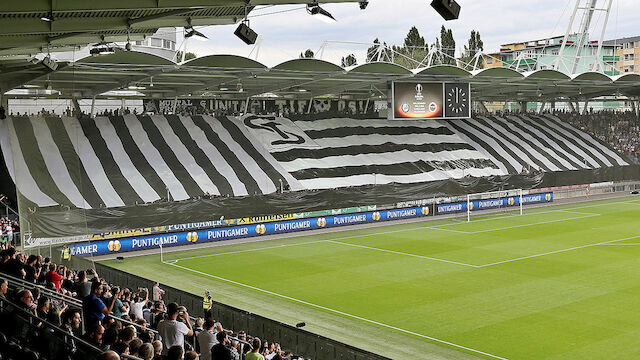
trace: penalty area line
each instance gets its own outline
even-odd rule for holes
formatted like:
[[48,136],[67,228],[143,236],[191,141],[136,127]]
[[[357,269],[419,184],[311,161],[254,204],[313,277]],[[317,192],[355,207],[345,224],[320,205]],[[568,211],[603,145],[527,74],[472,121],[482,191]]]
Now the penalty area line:
[[507,360],[509,359],[457,344],[404,329],[355,315],[330,308],[312,303],[285,295],[277,293],[232,280],[206,273],[186,267],[172,263],[165,263],[165,264],[197,274],[215,279],[239,286],[271,295],[312,307],[316,308],[365,322],[383,327],[429,340],[456,348],[465,350],[477,354],[487,356],[494,359]]

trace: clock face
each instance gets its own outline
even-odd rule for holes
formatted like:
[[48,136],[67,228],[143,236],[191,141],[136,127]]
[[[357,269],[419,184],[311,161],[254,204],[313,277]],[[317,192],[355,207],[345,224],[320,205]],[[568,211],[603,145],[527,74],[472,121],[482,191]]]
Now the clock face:
[[445,89],[445,117],[470,117],[469,108],[470,101],[469,92],[469,84],[446,84]]

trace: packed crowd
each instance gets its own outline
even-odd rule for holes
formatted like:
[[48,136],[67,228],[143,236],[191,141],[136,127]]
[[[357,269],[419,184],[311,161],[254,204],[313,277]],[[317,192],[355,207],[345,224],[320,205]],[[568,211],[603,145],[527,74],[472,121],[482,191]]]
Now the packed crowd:
[[19,232],[19,223],[15,219],[13,220],[8,217],[0,217],[0,249],[7,249],[13,242]]
[[559,113],[555,114],[575,127],[580,129],[596,137],[606,143],[619,152],[630,157],[636,161],[640,159],[640,121],[634,112],[608,112],[594,112],[583,115],[579,115],[575,113]]
[[[225,330],[211,315],[211,298],[207,291],[205,295],[205,317],[191,318],[187,309],[174,302],[166,304],[163,299],[164,292],[156,282],[151,291],[145,288],[131,289],[110,285],[92,269],[75,271],[62,264],[55,264],[52,258],[23,254],[11,247],[0,252],[0,277],[3,272],[10,281],[0,279],[0,336],[0,358],[17,360],[22,359],[76,360],[131,358],[149,360],[268,360],[295,359],[292,354],[281,350],[279,345],[250,336],[242,331]],[[29,350],[14,350],[21,345]],[[63,254],[59,262],[66,262]],[[65,336],[55,336],[56,332]],[[12,284],[13,291],[8,290]]]

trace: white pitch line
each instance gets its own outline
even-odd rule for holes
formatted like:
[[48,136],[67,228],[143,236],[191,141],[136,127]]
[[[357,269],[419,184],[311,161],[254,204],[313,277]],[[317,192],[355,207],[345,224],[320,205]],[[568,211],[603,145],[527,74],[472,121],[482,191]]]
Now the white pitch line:
[[540,222],[525,224],[510,226],[500,228],[496,228],[469,232],[469,234],[474,234],[490,232],[523,227],[547,224],[559,222],[566,221],[582,219],[599,216],[602,214],[592,214],[594,215],[589,215],[578,217],[569,218],[552,220]]
[[250,249],[234,251],[211,254],[196,256],[180,258],[173,261],[179,261],[199,258],[219,256],[223,255],[243,253],[263,250],[279,248],[302,245],[311,244],[322,242],[326,240],[319,240],[317,241],[312,241],[299,243],[278,245],[265,247]]
[[617,242],[634,239],[640,238],[640,236],[635,236],[626,238],[607,241],[579,246],[538,254],[526,256],[518,258],[501,261],[477,266],[479,268],[497,265],[512,262],[543,256],[559,253],[571,251],[595,246],[605,245]]
[[[465,234],[471,234],[471,232],[444,228],[436,226],[431,226],[433,227],[425,226],[427,227],[422,227],[418,229],[427,229],[445,231],[458,233]],[[442,226],[449,226],[447,225],[439,225]],[[455,224],[453,225],[458,225],[456,224]]]
[[601,246],[635,246],[640,245],[640,243],[626,243],[620,244],[616,243],[612,243],[610,244],[601,244]]
[[573,214],[590,215],[600,215],[602,214],[596,213],[590,213],[582,212],[567,210],[557,210],[555,211],[569,213]]
[[337,241],[329,240],[325,241],[328,242],[348,246],[361,248],[373,250],[395,254],[430,260],[448,263],[452,264],[465,266],[477,268],[478,266],[470,264],[432,257],[424,256],[415,254],[384,249],[378,248],[362,245],[353,244]]
[[485,352],[436,338],[414,332],[376,321],[365,318],[355,315],[330,308],[305,301],[249,285],[221,277],[213,275],[175,264],[167,264],[175,267],[201,275],[239,286],[251,289],[288,300],[323,310],[369,323],[394,330],[450,346],[486,356],[495,359],[504,360],[508,360],[508,359]]

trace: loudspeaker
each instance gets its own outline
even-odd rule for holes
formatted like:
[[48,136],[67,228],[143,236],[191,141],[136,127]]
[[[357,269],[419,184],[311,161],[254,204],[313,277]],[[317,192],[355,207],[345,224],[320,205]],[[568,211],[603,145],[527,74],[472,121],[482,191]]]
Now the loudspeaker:
[[248,25],[243,22],[238,27],[235,31],[234,34],[242,40],[248,45],[255,44],[257,37],[258,36],[256,32],[251,29]]
[[461,7],[455,0],[432,0],[431,6],[446,20],[453,20],[458,19]]

